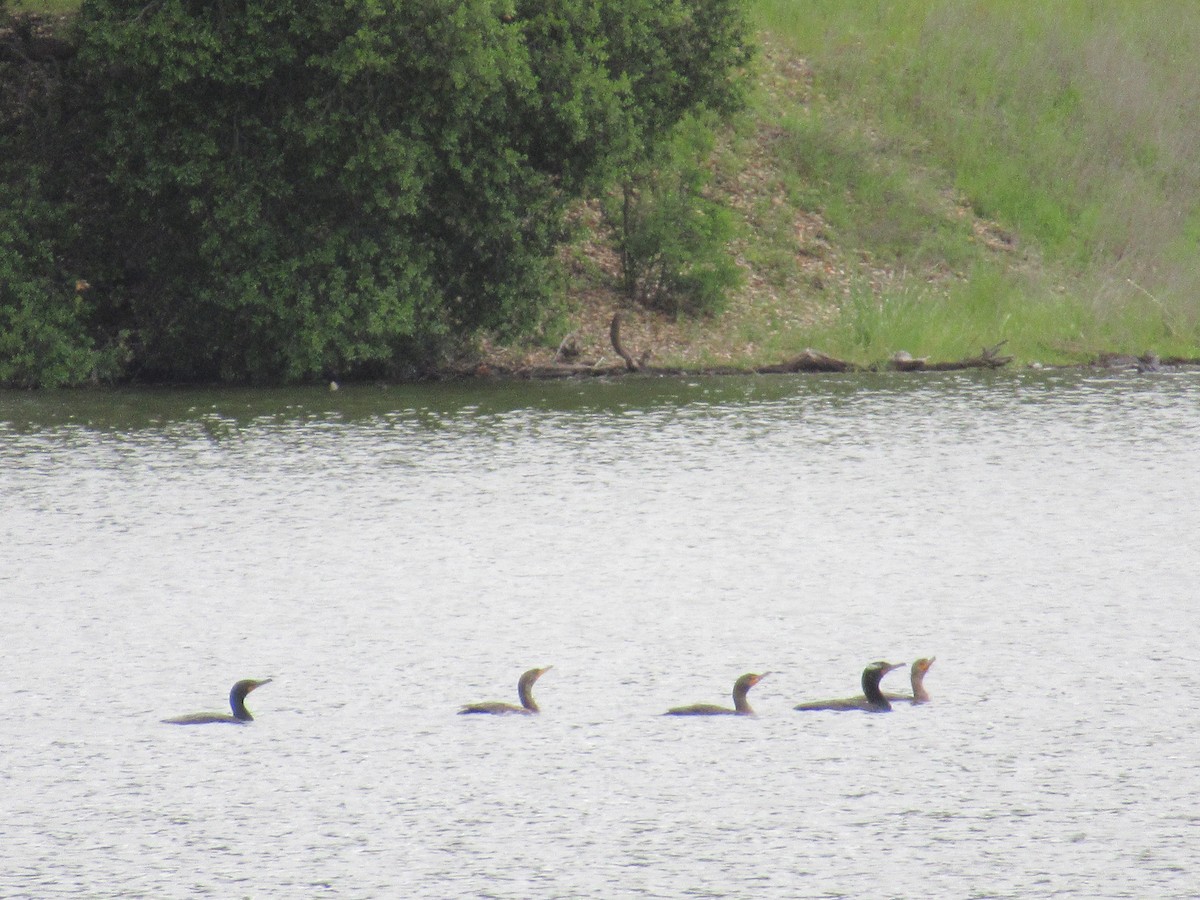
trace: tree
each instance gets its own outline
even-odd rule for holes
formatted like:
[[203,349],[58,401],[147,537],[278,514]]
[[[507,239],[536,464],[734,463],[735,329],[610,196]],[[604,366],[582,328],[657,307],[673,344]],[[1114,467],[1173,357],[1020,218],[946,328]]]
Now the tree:
[[711,118],[729,114],[743,105],[745,80],[740,77],[752,54],[743,4],[737,0],[701,0],[691,3],[656,3],[652,1],[626,5],[627,19],[613,30],[622,37],[614,42],[620,67],[635,89],[633,140],[619,162],[614,186],[606,193],[602,207],[621,257],[623,290],[629,298],[670,313],[715,314],[724,304],[727,292],[742,282],[742,274],[727,248],[735,230],[731,212],[705,195],[708,176],[702,163],[712,151]]
[[87,226],[59,252],[95,283],[84,318],[110,342],[119,334],[130,376],[195,380],[292,380],[393,372],[431,358],[448,344],[486,329],[516,335],[535,327],[549,299],[567,204],[604,183],[623,162],[659,140],[690,109],[728,96],[737,52],[717,47],[745,30],[716,20],[742,21],[736,5],[718,0],[605,0],[362,0],[326,5],[284,0],[88,0],[79,16],[80,51],[69,71],[81,84],[74,130],[91,138],[68,167],[77,183],[63,194],[87,201]]
[[736,232],[732,212],[704,194],[710,176],[703,164],[714,150],[711,121],[690,118],[677,129],[673,139],[665,142],[652,159],[630,166],[602,203],[603,213],[615,237],[621,263],[622,289],[628,298],[670,314],[712,315],[722,311],[729,291],[743,283],[743,275],[728,248]]
[[62,63],[72,52],[71,44],[45,32],[36,18],[19,18],[0,0],[0,384],[26,387],[71,384],[105,376],[116,370],[116,349],[97,345],[82,292],[84,288],[66,251],[80,239],[78,208],[68,186],[72,161],[83,158],[73,153],[72,129],[63,112],[72,106],[70,85],[62,77]]

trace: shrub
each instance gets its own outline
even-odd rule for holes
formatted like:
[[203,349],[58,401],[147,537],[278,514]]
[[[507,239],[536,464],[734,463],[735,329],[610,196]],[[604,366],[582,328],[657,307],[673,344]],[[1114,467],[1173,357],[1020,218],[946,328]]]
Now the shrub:
[[181,0],[147,5],[143,0],[93,0],[82,7],[78,73],[88,73],[97,117],[90,168],[105,173],[103,239],[87,252],[113,270],[100,299],[105,321],[131,331],[138,372],[150,377],[290,380],[381,371],[426,360],[448,343],[484,329],[514,334],[534,328],[547,303],[566,204],[606,181],[618,164],[654,147],[692,107],[729,105],[737,93],[733,70],[745,54],[742,9],[734,0],[693,0],[679,3],[564,0],[370,0],[341,4]]
[[74,279],[61,269],[55,258],[53,237],[61,234],[65,227],[59,213],[37,199],[39,184],[31,171],[17,189],[0,181],[0,384],[28,387],[50,387],[75,383],[108,374],[113,355],[97,352],[88,331],[88,310]]
[[731,211],[704,194],[710,177],[703,164],[712,150],[711,129],[704,122],[692,121],[667,148],[657,166],[645,166],[630,175],[606,198],[605,215],[614,233],[621,260],[624,293],[631,299],[672,314],[709,315],[722,311],[728,292],[742,284],[743,275],[728,247],[736,232]]

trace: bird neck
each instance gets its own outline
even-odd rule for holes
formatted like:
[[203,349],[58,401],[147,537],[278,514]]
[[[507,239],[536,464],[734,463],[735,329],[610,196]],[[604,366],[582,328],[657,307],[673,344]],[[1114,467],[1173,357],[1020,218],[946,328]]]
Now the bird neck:
[[519,686],[519,697],[522,707],[532,712],[538,712],[540,711],[533,697],[532,690],[532,684],[521,683]]
[[883,673],[878,670],[868,670],[863,673],[862,680],[862,687],[864,695],[870,705],[883,709],[891,709],[890,703],[883,694],[879,684]]
[[253,717],[245,705],[245,695],[234,692],[230,694],[230,703],[234,719],[241,721],[253,721]]
[[923,673],[921,674],[913,674],[911,680],[914,702],[921,703],[929,702],[930,698],[929,694],[923,686]]
[[742,689],[735,689],[733,696],[735,711],[740,714],[753,714],[753,710],[748,701],[748,688]]

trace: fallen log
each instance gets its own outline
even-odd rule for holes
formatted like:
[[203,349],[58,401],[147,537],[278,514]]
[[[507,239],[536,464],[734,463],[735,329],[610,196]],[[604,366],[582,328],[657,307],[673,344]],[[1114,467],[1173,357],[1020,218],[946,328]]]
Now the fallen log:
[[[577,349],[573,334],[564,339],[554,361],[548,364],[507,367],[482,363],[467,369],[449,370],[448,374],[479,377],[530,379],[557,379],[575,377],[613,377],[635,372],[647,375],[705,375],[839,373],[864,371],[863,367],[809,347],[791,359],[781,363],[745,368],[734,366],[702,367],[698,368],[649,366],[651,353],[648,349],[637,361],[623,346],[620,331],[622,315],[619,311],[610,321],[610,341],[624,364],[606,363],[604,356],[592,362],[568,360]],[[994,369],[1007,365],[1015,357],[998,353],[1007,341],[1002,341],[992,346],[982,348],[979,355],[948,362],[930,362],[928,357],[913,358],[907,351],[897,351],[886,364],[895,370],[905,372],[932,371],[952,371],[981,368]],[[1119,357],[1111,354],[1096,364],[1123,365],[1127,361],[1139,366],[1140,371],[1167,370],[1174,359],[1160,362],[1156,356],[1148,354],[1144,357]],[[868,371],[877,371],[877,366],[871,366]]]
[[1003,367],[1012,361],[1014,357],[1010,355],[1002,356],[998,352],[1008,341],[1004,340],[990,347],[983,347],[979,356],[965,358],[956,362],[932,363],[922,367],[927,371],[953,371],[978,368],[994,369]]
[[914,358],[906,351],[897,351],[888,362],[893,370],[905,372],[920,371],[926,368],[929,358],[925,357]]
[[854,364],[834,357],[820,351],[807,348],[797,356],[792,359],[780,364],[757,367],[753,371],[759,374],[782,374],[804,372],[842,372],[857,371],[858,367]]
[[616,376],[623,375],[628,371],[624,366],[610,365],[593,365],[580,364],[576,365],[564,365],[532,366],[513,369],[507,372],[507,376],[520,379],[532,380]]
[[1196,361],[1181,357],[1169,357],[1162,360],[1154,351],[1148,351],[1140,356],[1134,356],[1129,354],[1103,353],[1098,356],[1093,365],[1108,369],[1126,369],[1135,370],[1141,373],[1171,371],[1181,365],[1186,366],[1195,365]]

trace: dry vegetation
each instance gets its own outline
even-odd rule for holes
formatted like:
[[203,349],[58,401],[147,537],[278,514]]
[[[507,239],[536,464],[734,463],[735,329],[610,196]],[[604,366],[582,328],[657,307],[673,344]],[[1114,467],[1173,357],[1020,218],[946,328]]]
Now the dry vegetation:
[[1083,364],[1111,352],[1124,359],[1151,351],[1172,358],[1200,358],[1200,116],[1200,84],[1194,77],[1194,48],[1200,37],[1200,8],[1182,5],[1072,4],[1032,7],[1020,0],[992,0],[967,6],[948,0],[920,0],[888,6],[865,0],[797,4],[791,0],[755,0],[764,47],[750,110],[724,133],[713,157],[713,193],[739,212],[744,229],[734,248],[747,281],[722,315],[710,321],[673,321],[628,307],[612,288],[613,263],[597,240],[574,249],[566,315],[537,345],[505,352],[507,359],[546,362],[566,332],[575,330],[585,358],[613,360],[606,326],[614,310],[628,309],[624,342],[636,354],[649,347],[662,365],[760,365],[780,361],[810,346],[868,365],[900,352],[952,360],[1003,340],[1020,363]]
[[[601,218],[593,204],[576,211],[583,238],[563,253],[569,280],[561,316],[541,340],[513,346],[483,341],[475,359],[481,366],[511,369],[552,366],[564,341],[578,351],[578,360],[604,366],[621,363],[610,342],[609,327],[614,313],[621,312],[623,343],[635,356],[649,350],[653,364],[680,368],[733,367],[748,368],[776,363],[795,355],[835,327],[857,292],[865,292],[879,304],[911,282],[935,292],[966,277],[941,258],[885,260],[870,247],[841,241],[819,210],[797,199],[794,172],[787,171],[788,152],[780,148],[792,139],[787,120],[808,115],[813,89],[812,70],[806,61],[763,34],[753,110],[723,132],[712,160],[714,194],[736,211],[743,227],[732,248],[746,280],[719,316],[697,319],[664,315],[632,303],[620,293],[619,260],[606,239]],[[945,184],[926,187],[931,213],[975,243],[985,256],[1003,257],[1007,266],[1021,264],[1014,233],[975,215],[968,203]]]
[[746,281],[719,316],[706,319],[673,318],[642,309],[620,295],[617,262],[594,205],[577,210],[581,238],[562,255],[567,276],[560,308],[537,339],[503,347],[484,340],[463,366],[477,363],[508,368],[549,365],[568,336],[584,362],[619,363],[608,336],[612,315],[622,311],[624,343],[636,356],[650,350],[657,365],[693,368],[771,365],[811,346],[868,365],[900,352],[953,360],[1005,339],[1018,362],[1080,363],[1106,352],[1200,358],[1200,84],[1193,76],[1200,7],[1072,4],[1034,8],[1020,0],[989,0],[966,7],[951,0],[920,0],[883,7],[873,0],[797,4],[792,0],[753,0],[762,43],[749,110],[724,130],[710,159],[712,196],[736,211],[742,229],[732,248]]

